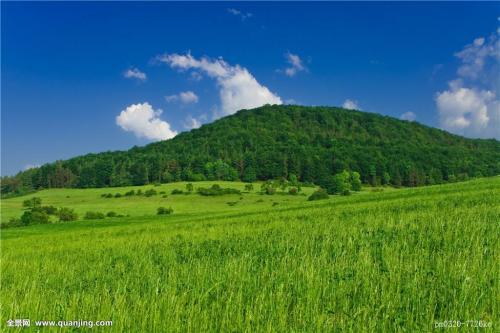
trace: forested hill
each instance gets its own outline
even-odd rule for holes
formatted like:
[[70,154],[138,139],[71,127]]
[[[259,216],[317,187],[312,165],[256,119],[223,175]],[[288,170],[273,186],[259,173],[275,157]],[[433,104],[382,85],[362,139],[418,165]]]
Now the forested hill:
[[330,107],[274,106],[267,105],[253,110],[244,110],[201,127],[178,135],[172,139],[122,151],[91,154],[49,164],[2,179],[2,193],[20,193],[35,189],[55,187],[98,187],[132,185],[140,185],[148,183],[211,179],[254,181],[284,177],[321,185],[329,180],[331,176],[344,170],[358,171],[364,183],[415,186],[500,174],[500,142],[495,140],[468,139],[414,122],[403,121],[381,115]]

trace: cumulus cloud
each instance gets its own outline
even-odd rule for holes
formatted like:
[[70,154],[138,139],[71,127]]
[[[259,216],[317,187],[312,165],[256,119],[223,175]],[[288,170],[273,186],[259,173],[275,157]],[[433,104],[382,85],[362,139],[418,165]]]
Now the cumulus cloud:
[[447,90],[437,93],[435,98],[440,120],[440,126],[448,131],[467,136],[487,138],[500,138],[500,108],[498,80],[498,75],[500,59],[500,43],[497,32],[488,38],[479,37],[454,55],[460,60],[460,65],[457,70],[457,78],[449,82]]
[[185,104],[193,103],[197,103],[199,99],[199,98],[194,92],[190,91],[185,91],[187,92],[182,92],[178,94],[166,96],[165,98],[167,102],[172,102],[179,101]]
[[136,68],[130,68],[123,73],[123,76],[126,78],[135,79],[139,81],[146,81],[147,79],[147,77],[145,73]]
[[124,130],[132,132],[139,138],[145,138],[151,140],[165,140],[173,137],[178,133],[171,129],[169,123],[160,119],[160,115],[162,114],[162,109],[154,110],[149,103],[145,102],[146,103],[133,104],[129,106],[116,117],[116,124]]
[[297,55],[289,52],[285,55],[286,59],[290,66],[285,69],[284,72],[287,76],[291,77],[295,76],[298,72],[305,71],[306,69],[301,58]]
[[234,8],[229,8],[228,7],[227,12],[235,16],[237,16],[243,21],[253,16],[253,14],[248,12],[243,12]]
[[357,110],[362,110],[359,105],[357,101],[356,100],[346,99],[343,104],[342,107],[346,109]]
[[184,126],[187,129],[193,129],[201,127],[201,125],[202,125],[200,120],[195,118],[190,115],[185,119]]
[[218,86],[221,106],[220,115],[227,115],[232,114],[241,109],[246,109],[258,107],[267,104],[282,104],[281,98],[277,95],[273,93],[266,87],[260,84],[250,72],[245,68],[238,65],[230,65],[221,58],[215,59],[204,57],[197,59],[190,54],[183,55],[175,54],[167,54],[157,57],[158,60],[167,64],[172,68],[182,71],[195,70],[204,74],[211,78],[215,79]]
[[416,118],[416,114],[410,111],[406,112],[405,111],[402,115],[401,113],[400,119],[403,120],[410,121],[414,121]]

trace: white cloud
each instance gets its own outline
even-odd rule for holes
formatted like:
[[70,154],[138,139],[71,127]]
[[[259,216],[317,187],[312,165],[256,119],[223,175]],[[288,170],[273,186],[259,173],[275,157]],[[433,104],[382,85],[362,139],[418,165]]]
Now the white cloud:
[[209,77],[215,79],[219,88],[219,93],[221,104],[221,115],[227,115],[232,114],[241,109],[246,109],[258,107],[267,104],[282,104],[281,98],[277,95],[273,93],[266,87],[260,84],[250,72],[245,68],[238,65],[230,65],[221,58],[216,59],[212,59],[204,57],[199,59],[194,58],[191,54],[182,55],[176,54],[168,54],[158,57],[159,61],[166,63],[172,68],[180,70],[196,70],[205,74]]
[[346,99],[343,104],[342,107],[346,109],[357,110],[362,110],[358,104],[358,103],[356,100]]
[[248,18],[252,17],[253,15],[252,13],[246,12],[246,13],[241,11],[234,8],[228,8],[227,11],[231,14],[235,16],[236,16],[240,17],[242,21],[246,20]]
[[[493,92],[488,90],[479,90],[463,87],[456,83],[450,83],[450,89],[437,94],[436,101],[439,112],[441,126],[445,129],[460,134],[474,136],[480,136],[487,137],[494,134],[493,130],[490,126],[495,127],[498,132],[496,135],[500,137],[500,127],[498,121],[500,121],[499,110],[499,104]],[[489,121],[496,119],[496,125]]]
[[136,68],[131,68],[127,70],[123,73],[123,76],[126,78],[138,79],[136,80],[140,81],[146,81],[147,79],[147,77],[145,73]]
[[410,111],[401,114],[400,118],[401,120],[414,121],[416,118],[416,114]]
[[31,169],[39,168],[42,165],[38,164],[28,164],[24,166],[23,171],[25,171]]
[[202,125],[200,120],[193,117],[189,115],[186,119],[184,123],[184,127],[187,129],[193,129],[198,128]]
[[122,128],[123,130],[132,132],[139,138],[143,137],[152,140],[165,140],[173,137],[178,133],[171,129],[169,123],[160,119],[160,115],[162,114],[162,109],[154,110],[149,103],[146,102],[141,104],[133,104],[129,106],[116,117],[116,124]]
[[178,94],[166,96],[165,98],[167,102],[172,102],[179,101],[185,104],[193,103],[197,103],[199,100],[199,98],[194,92],[190,91],[185,91],[187,92],[182,92]]
[[477,38],[470,44],[466,45],[462,51],[456,53],[455,56],[462,61],[457,71],[458,78],[448,82],[448,89],[437,93],[435,98],[440,120],[440,126],[444,129],[459,134],[472,137],[493,138],[500,138],[500,110],[498,73],[500,60],[500,43],[497,32],[488,38],[481,37]]
[[294,54],[288,52],[285,56],[287,60],[287,61],[290,65],[290,67],[286,68],[284,72],[287,76],[291,77],[295,76],[298,72],[305,71],[306,69],[301,58],[298,55]]

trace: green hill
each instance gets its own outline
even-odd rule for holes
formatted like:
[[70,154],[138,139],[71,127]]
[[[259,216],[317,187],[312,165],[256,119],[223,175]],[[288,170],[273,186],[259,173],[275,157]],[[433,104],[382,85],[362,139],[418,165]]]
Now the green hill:
[[19,194],[42,188],[75,187],[99,187],[137,185],[159,182],[210,180],[238,180],[249,181],[279,178],[296,178],[302,182],[323,185],[331,181],[332,175],[347,170],[360,172],[363,183],[415,186],[462,180],[472,177],[489,176],[500,174],[500,142],[495,140],[468,139],[414,122],[402,121],[386,116],[331,107],[279,106],[266,106],[251,110],[244,110],[201,127],[178,135],[172,139],[122,151],[91,154],[49,164],[2,179],[2,194]]

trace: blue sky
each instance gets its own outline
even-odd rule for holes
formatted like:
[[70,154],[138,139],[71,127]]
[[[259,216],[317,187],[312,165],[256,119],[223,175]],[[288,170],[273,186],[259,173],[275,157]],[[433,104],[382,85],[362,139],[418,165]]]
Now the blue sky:
[[471,137],[500,137],[500,107],[498,101],[498,32],[500,11],[499,2],[481,3],[215,3],[8,3],[2,2],[2,134],[2,175],[13,174],[27,167],[92,152],[120,150],[170,137],[180,132],[234,112],[236,108],[267,102],[341,106],[412,120]]

